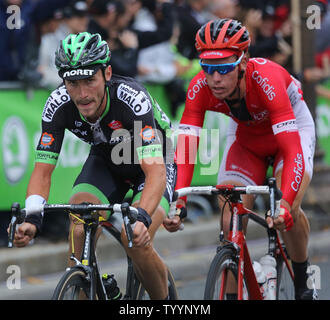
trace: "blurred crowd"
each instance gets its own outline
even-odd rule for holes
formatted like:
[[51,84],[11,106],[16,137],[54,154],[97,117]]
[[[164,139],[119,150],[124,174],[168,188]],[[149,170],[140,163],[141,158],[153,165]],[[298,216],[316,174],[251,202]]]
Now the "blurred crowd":
[[[216,18],[234,18],[240,20],[249,30],[252,41],[250,49],[250,57],[266,57],[282,65],[292,74],[292,26],[290,0],[84,0],[0,0],[1,35],[0,40],[0,81],[21,81],[25,84],[52,89],[57,87],[61,82],[54,64],[54,53],[60,41],[70,33],[76,33],[87,31],[94,33],[98,32],[109,44],[112,54],[111,63],[114,73],[133,77],[144,83],[155,83],[164,85],[170,99],[173,116],[178,105],[185,100],[185,85],[199,70],[198,56],[194,44],[196,31],[207,21]],[[327,0],[318,0],[313,3],[318,6],[322,15],[322,28],[317,30],[315,47],[316,53],[315,66],[296,76],[311,81],[319,82],[329,77],[330,37],[330,14]],[[8,10],[12,5],[18,6],[20,10],[19,28],[14,28],[7,25],[12,11]]]

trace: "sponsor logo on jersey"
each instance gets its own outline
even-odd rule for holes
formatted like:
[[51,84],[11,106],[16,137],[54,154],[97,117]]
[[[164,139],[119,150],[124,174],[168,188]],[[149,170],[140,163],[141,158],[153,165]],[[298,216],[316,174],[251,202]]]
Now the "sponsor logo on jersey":
[[295,174],[294,182],[293,180],[291,183],[291,187],[296,193],[299,189],[300,185],[303,178],[303,171],[304,167],[303,162],[303,155],[299,153],[297,153],[295,160],[294,158],[295,166],[293,170],[293,171]]
[[293,108],[299,101],[303,100],[302,99],[302,93],[296,82],[293,80],[290,84],[287,89],[287,91],[289,98],[290,102]]
[[263,111],[257,113],[251,112],[250,113],[254,120],[257,121],[261,121],[267,119],[268,119],[269,112],[267,110],[263,110]]
[[274,135],[278,134],[282,132],[297,131],[298,129],[296,123],[296,119],[291,119],[273,125],[272,127],[274,134]]
[[199,78],[196,83],[192,86],[192,88],[188,90],[187,95],[188,99],[193,100],[195,99],[196,95],[197,94],[199,93],[201,89],[207,85],[207,81],[206,78]]
[[71,129],[71,132],[75,134],[79,134],[78,133],[82,136],[87,136],[88,134],[86,130],[82,130],[75,128],[76,129]]
[[150,126],[145,126],[145,127],[141,129],[140,134],[141,137],[144,142],[149,142],[155,139],[155,133],[152,127]]
[[136,115],[140,116],[145,114],[149,112],[151,109],[151,102],[148,96],[142,91],[138,91],[125,84],[120,84],[117,90],[117,94],[118,98],[130,107]]
[[179,130],[178,134],[188,135],[197,136],[199,137],[201,133],[202,128],[200,127],[195,126],[186,124],[180,124],[179,126]]
[[251,60],[259,64],[259,65],[263,65],[267,63],[269,61],[263,58],[252,58],[249,60]]
[[276,94],[274,91],[275,87],[268,83],[269,79],[266,77],[262,77],[256,69],[252,74],[252,80],[253,78],[262,89],[267,96],[268,100],[272,101],[275,98]]
[[108,125],[111,129],[115,130],[123,128],[123,126],[121,122],[116,120],[111,121]]
[[54,140],[53,135],[46,132],[44,132],[41,137],[40,143],[42,148],[49,148],[52,144]]
[[62,86],[57,90],[52,93],[46,102],[43,112],[42,116],[42,120],[46,122],[51,122],[55,113],[58,109],[60,107],[64,104],[70,100],[70,97],[66,90],[64,86]]

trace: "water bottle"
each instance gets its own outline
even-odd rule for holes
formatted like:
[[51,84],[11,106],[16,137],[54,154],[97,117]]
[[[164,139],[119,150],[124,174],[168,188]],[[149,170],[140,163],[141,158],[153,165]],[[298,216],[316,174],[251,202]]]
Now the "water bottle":
[[256,277],[258,283],[260,287],[261,293],[264,298],[267,291],[267,282],[266,275],[261,264],[259,262],[255,261],[253,261],[253,267]]
[[267,282],[267,291],[265,296],[265,300],[276,300],[276,293],[277,279],[276,262],[275,258],[270,255],[264,255],[259,261],[263,269],[266,276]]
[[120,290],[117,285],[117,281],[114,279],[114,275],[103,274],[102,277],[103,284],[105,288],[107,295],[108,299],[112,300],[116,300],[120,299],[122,295],[121,294]]

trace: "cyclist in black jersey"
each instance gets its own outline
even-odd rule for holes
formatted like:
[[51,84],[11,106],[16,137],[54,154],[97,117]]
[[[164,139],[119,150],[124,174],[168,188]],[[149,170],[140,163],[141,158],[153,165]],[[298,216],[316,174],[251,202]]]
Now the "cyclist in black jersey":
[[[47,201],[51,184],[51,177],[61,150],[65,129],[69,130],[82,140],[91,145],[90,153],[73,187],[69,203],[121,203],[129,189],[133,190],[133,205],[139,209],[138,220],[134,229],[134,247],[128,250],[126,236],[122,230],[122,238],[127,254],[131,257],[137,274],[152,299],[163,299],[168,297],[167,272],[165,264],[153,248],[152,241],[156,231],[163,221],[168,212],[176,180],[176,168],[171,140],[169,136],[171,132],[170,121],[144,87],[133,79],[112,74],[110,63],[110,53],[107,43],[101,39],[100,35],[85,32],[77,35],[70,35],[62,41],[55,55],[55,63],[63,80],[63,84],[53,91],[47,100],[42,115],[42,132],[36,151],[36,161],[27,190],[26,207],[31,207]],[[20,226],[15,236],[15,245],[19,247],[25,246],[42,228],[42,215],[28,215],[24,224]],[[83,226],[75,226],[74,233],[75,251],[79,254],[82,249],[82,240]],[[106,213],[102,213],[105,218],[109,218]]]

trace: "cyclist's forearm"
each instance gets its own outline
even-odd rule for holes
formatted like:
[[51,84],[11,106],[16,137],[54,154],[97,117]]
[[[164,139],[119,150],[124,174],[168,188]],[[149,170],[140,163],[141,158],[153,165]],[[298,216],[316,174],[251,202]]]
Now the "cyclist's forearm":
[[48,165],[37,163],[31,175],[31,177],[28,185],[26,197],[27,198],[31,195],[39,195],[43,197],[46,201],[48,199],[51,183],[52,168],[47,167]]
[[147,172],[145,172],[146,176],[144,189],[143,189],[141,198],[139,206],[148,212],[149,216],[153,214],[159,204],[166,187],[166,172],[165,165],[157,164],[148,168]]

